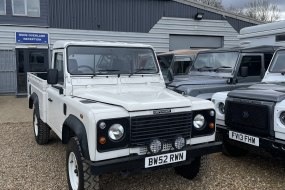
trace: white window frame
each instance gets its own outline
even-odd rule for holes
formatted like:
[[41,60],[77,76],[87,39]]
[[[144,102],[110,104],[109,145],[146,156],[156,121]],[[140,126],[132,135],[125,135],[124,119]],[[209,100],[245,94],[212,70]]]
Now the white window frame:
[[[14,9],[14,0],[10,0],[12,1],[12,12],[13,16],[20,16],[35,17],[40,17],[41,12],[40,7],[40,0],[38,0],[39,2],[39,16],[34,16],[28,15],[27,5],[27,1],[29,0],[22,0],[24,1],[25,9],[25,13],[23,14],[15,14]],[[5,1],[6,3],[6,0]]]
[[4,0],[4,13],[1,13],[0,11],[0,15],[6,15],[6,0]]

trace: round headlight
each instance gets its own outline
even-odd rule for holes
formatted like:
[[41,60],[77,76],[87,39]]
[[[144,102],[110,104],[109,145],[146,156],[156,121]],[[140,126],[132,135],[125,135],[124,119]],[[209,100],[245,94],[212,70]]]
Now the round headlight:
[[218,108],[220,113],[223,114],[225,113],[225,104],[223,103],[219,103]]
[[149,146],[150,151],[155,154],[160,152],[162,148],[162,144],[161,141],[160,141],[156,139],[152,141]]
[[182,137],[178,137],[174,142],[174,147],[179,150],[183,148],[184,147],[186,143],[185,144],[185,139]]
[[124,129],[122,125],[118,124],[114,124],[109,128],[108,133],[108,135],[111,140],[117,141],[123,138],[124,134]]
[[285,125],[285,112],[282,112],[280,115],[280,120],[283,125]]
[[197,114],[194,118],[193,124],[196,129],[200,129],[204,127],[205,123],[205,119],[203,115],[199,114]]

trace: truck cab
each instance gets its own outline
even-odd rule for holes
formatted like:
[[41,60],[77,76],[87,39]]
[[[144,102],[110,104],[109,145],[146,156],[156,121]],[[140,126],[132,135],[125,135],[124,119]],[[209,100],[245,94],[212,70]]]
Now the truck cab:
[[48,143],[50,131],[52,129],[67,147],[66,152],[66,163],[68,184],[70,189],[100,189],[100,175],[115,172],[130,173],[134,171],[150,171],[162,168],[175,168],[176,172],[186,178],[191,179],[197,176],[199,172],[206,168],[206,155],[216,152],[221,151],[221,142],[215,142],[215,112],[213,103],[206,100],[184,96],[166,88],[153,48],[149,45],[105,42],[58,41],[54,44],[51,68],[47,73],[28,73],[28,80],[29,108],[34,109],[33,124],[36,143],[43,145]]
[[169,82],[168,76],[169,72],[170,69],[173,73],[173,77],[178,77],[182,75],[187,75],[189,72],[198,53],[207,49],[203,49],[197,50],[184,49],[180,50],[176,50],[168,52],[158,54],[157,56],[162,73],[165,81]]
[[219,135],[223,140],[223,151],[226,155],[237,156],[245,154],[248,150],[255,149],[261,149],[269,152],[275,155],[284,156],[285,150],[285,87],[284,82],[285,66],[284,62],[285,58],[285,49],[281,49],[276,52],[268,69],[261,83],[257,83],[246,88],[238,89],[228,92],[222,92],[214,94],[212,100],[215,104],[215,107],[217,111],[217,128]]
[[228,91],[242,87],[246,87],[261,81],[268,67],[272,57],[277,47],[273,46],[260,46],[258,47],[244,48],[240,47],[234,48],[225,48],[205,51],[198,53],[195,61],[188,75],[181,77],[174,78],[174,80],[168,84],[168,88],[182,94],[201,98],[210,100],[214,93],[222,91]]

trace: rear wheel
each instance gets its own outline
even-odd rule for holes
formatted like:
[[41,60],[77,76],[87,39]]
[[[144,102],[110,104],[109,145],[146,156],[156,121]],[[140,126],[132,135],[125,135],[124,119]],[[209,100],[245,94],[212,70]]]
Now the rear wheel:
[[34,134],[36,142],[41,145],[46,144],[48,143],[50,134],[50,130],[47,124],[44,123],[41,119],[37,117],[36,110],[34,110],[33,117],[33,122]]
[[222,153],[227,156],[238,157],[246,155],[249,152],[246,150],[231,144],[225,140],[223,142],[223,146]]
[[91,174],[91,170],[90,165],[87,161],[83,156],[81,152],[81,149],[80,144],[77,137],[72,137],[74,138],[71,138],[68,144],[66,155],[66,159],[67,177],[68,181],[69,189],[74,190],[81,190],[85,189],[92,190],[98,190],[100,189],[99,182],[99,176],[95,176]]
[[206,173],[208,162],[208,156],[203,156],[195,158],[195,160],[190,163],[191,164],[175,167],[175,172],[185,178],[191,180],[197,177],[201,176]]

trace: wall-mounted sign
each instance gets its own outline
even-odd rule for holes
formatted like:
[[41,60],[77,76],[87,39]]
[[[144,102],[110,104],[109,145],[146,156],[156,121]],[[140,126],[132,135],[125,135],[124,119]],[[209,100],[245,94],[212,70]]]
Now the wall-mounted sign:
[[16,43],[33,44],[48,44],[48,34],[44,33],[32,33],[20,32],[16,32]]

